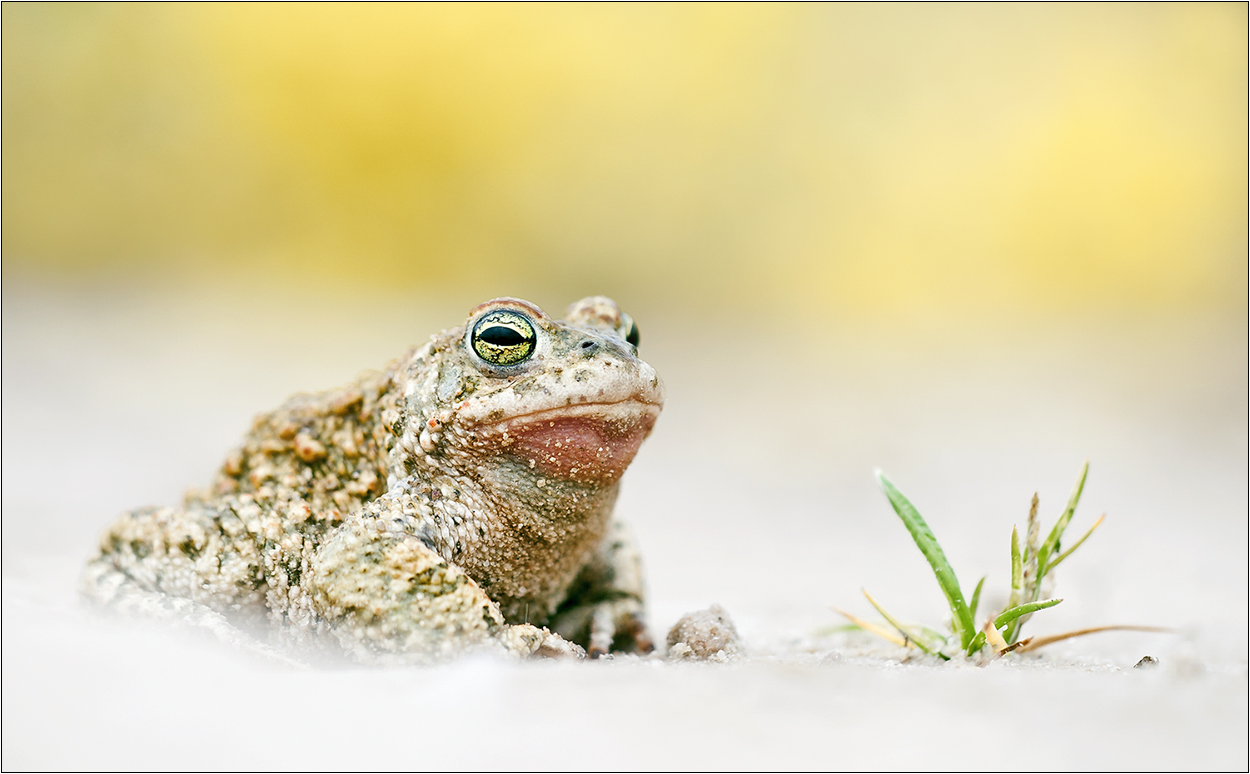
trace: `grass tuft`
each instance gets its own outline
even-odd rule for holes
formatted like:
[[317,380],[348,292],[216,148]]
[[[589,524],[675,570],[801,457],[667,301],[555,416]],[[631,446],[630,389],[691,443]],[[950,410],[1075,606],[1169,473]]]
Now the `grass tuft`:
[[970,604],[966,602],[955,573],[932,530],[916,508],[879,468],[874,474],[885,496],[929,564],[950,608],[950,637],[927,627],[902,624],[864,590],[865,597],[887,623],[888,627],[865,621],[839,609],[833,609],[857,626],[904,647],[913,647],[944,660],[949,660],[948,643],[958,642],[958,651],[969,657],[979,654],[988,646],[993,659],[1011,652],[1027,652],[1064,639],[1108,630],[1168,631],[1154,627],[1124,626],[1095,627],[1047,637],[1020,639],[1021,628],[1034,613],[1058,605],[1063,599],[1039,600],[1043,580],[1089,538],[1106,517],[1101,517],[1068,550],[1060,552],[1063,536],[1074,516],[1087,479],[1089,466],[1086,460],[1063,512],[1043,541],[1038,513],[1039,502],[1036,493],[1032,498],[1022,546],[1018,531],[1013,525],[1010,546],[1011,589],[1007,607],[988,618],[980,629],[974,624],[986,578],[982,577],[973,591]]

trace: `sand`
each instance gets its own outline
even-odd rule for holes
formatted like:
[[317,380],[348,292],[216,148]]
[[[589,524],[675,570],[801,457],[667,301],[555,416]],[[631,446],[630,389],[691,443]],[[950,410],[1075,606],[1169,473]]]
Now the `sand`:
[[[80,605],[75,591],[79,569],[104,525],[125,507],[175,501],[187,485],[204,482],[256,413],[297,390],[333,387],[456,319],[441,307],[307,317],[297,297],[245,303],[224,291],[69,287],[8,279],[3,290],[3,769],[453,768],[586,769],[1242,769],[1247,761],[1247,392],[1244,318],[1087,319],[1038,327],[921,334],[843,325],[817,347],[764,322],[685,321],[640,315],[644,352],[670,388],[665,414],[625,479],[620,509],[632,522],[645,553],[657,639],[684,613],[720,603],[734,619],[744,651],[721,665],[628,658],[592,663],[513,663],[467,660],[427,669],[292,670],[156,625],[120,621]],[[826,631],[840,623],[829,604],[868,616],[862,586],[900,617],[938,625],[946,607],[927,567],[871,480],[880,465],[925,514],[967,588],[985,573],[988,604],[1005,598],[1008,537],[1038,490],[1045,524],[1054,521],[1085,458],[1092,472],[1072,529],[1084,531],[1104,511],[1107,523],[1057,574],[1062,605],[1035,616],[1026,633],[1046,634],[1103,623],[1173,626],[1175,634],[1107,633],[984,666],[935,664],[858,634]],[[1145,654],[1160,659],[1153,669],[1132,669]]]

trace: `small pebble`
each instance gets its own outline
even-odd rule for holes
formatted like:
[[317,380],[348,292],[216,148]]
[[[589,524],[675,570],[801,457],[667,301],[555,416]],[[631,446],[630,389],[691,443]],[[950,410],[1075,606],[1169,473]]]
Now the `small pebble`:
[[739,636],[727,611],[719,605],[712,605],[708,609],[686,614],[670,630],[667,640],[669,658],[673,660],[694,660],[724,663],[740,651],[741,645]]
[[1155,667],[1160,663],[1158,659],[1149,655],[1145,655],[1132,667],[1135,669],[1146,669]]

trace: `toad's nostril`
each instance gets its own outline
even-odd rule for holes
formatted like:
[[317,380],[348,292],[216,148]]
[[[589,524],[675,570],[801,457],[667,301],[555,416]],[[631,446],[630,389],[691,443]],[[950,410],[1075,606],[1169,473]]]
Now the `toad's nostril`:
[[580,347],[584,353],[589,353],[598,348],[599,344],[595,340],[587,339],[580,342]]

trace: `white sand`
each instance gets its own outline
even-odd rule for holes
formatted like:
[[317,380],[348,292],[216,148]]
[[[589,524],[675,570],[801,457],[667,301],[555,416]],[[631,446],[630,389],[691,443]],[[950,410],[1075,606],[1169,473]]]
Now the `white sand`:
[[[300,310],[298,298],[242,311],[222,296],[55,288],[8,280],[3,290],[3,769],[419,768],[698,768],[1247,769],[1247,396],[1245,320],[1096,321],[1033,333],[989,331],[951,344],[936,331],[927,339],[839,327],[821,348],[762,333],[748,321],[700,325],[642,318],[644,354],[663,374],[671,395],[664,417],[627,476],[620,506],[634,524],[647,558],[653,622],[659,636],[683,613],[718,601],[734,616],[751,656],[726,666],[621,659],[611,663],[519,665],[469,660],[435,669],[287,671],[159,627],[118,621],[78,605],[76,576],[101,527],[125,507],[175,501],[185,486],[205,481],[256,411],[272,407],[294,390],[328,388],[388,358],[464,311],[358,310],[343,317]],[[975,667],[898,662],[894,649],[818,630],[839,623],[829,603],[867,615],[861,585],[900,617],[937,624],[945,604],[923,560],[874,486],[870,470],[881,465],[926,515],[967,588],[986,572],[988,603],[1004,597],[1008,536],[1038,489],[1046,526],[1053,521],[1084,458],[1092,459],[1090,480],[1072,529],[1083,531],[1103,511],[1108,522],[1057,574],[1061,606],[1035,616],[1027,631],[1045,634],[1097,624],[1136,623],[1178,627],[1179,635],[1112,633],[1066,642],[1035,658]],[[1162,660],[1153,671],[1130,668],[1146,653]]]

